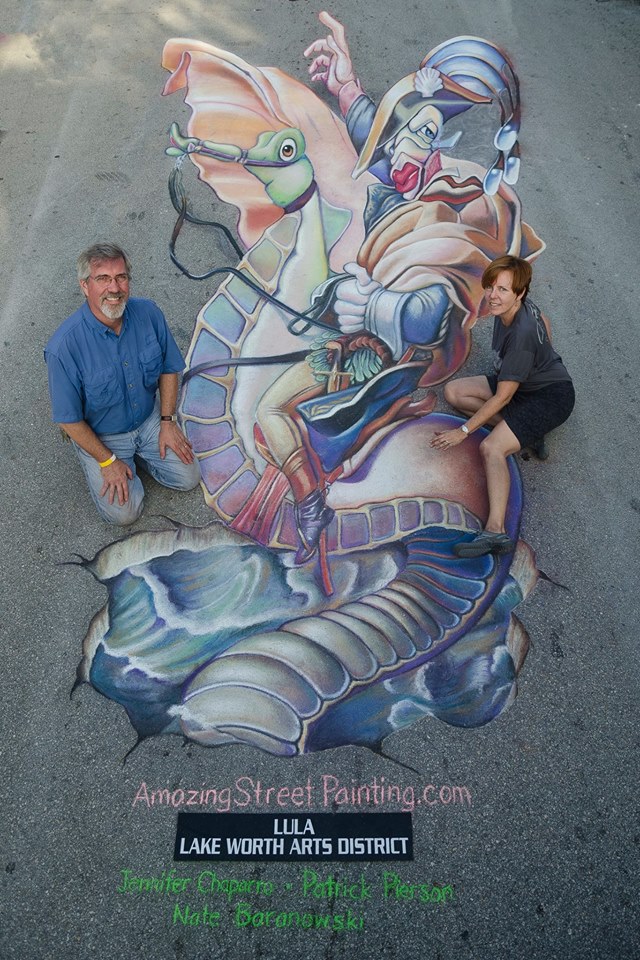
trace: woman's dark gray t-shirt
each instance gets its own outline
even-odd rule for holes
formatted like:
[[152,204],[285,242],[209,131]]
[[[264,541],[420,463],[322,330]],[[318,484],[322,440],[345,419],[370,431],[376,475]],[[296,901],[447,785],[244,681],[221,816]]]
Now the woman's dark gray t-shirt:
[[527,299],[519,309],[510,326],[505,326],[497,316],[494,320],[492,347],[494,358],[494,370],[499,381],[515,381],[520,383],[519,391],[532,392],[554,383],[565,381],[571,382],[571,378],[558,355],[552,347],[547,335],[546,327],[537,306]]

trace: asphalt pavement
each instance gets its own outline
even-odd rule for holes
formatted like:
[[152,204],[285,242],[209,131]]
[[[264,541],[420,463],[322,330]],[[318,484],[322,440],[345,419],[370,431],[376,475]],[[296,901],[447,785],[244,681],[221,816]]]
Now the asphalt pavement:
[[[639,955],[638,702],[638,545],[640,526],[638,371],[640,4],[626,0],[399,1],[393,4],[337,0],[330,9],[345,24],[359,77],[376,100],[439,42],[456,35],[486,36],[509,51],[518,69],[523,97],[522,173],[518,188],[525,215],[548,245],[535,270],[535,300],[553,321],[554,341],[575,380],[578,402],[571,419],[552,436],[550,460],[521,462],[526,499],[522,533],[546,576],[518,611],[532,641],[513,707],[481,729],[457,729],[428,718],[387,739],[384,757],[352,746],[287,761],[245,747],[208,750],[172,737],[147,739],[125,759],[136,738],[123,709],[85,685],[71,695],[84,634],[106,598],[104,587],[71,560],[90,558],[120,535],[97,518],[70,449],[50,421],[43,346],[57,325],[80,305],[74,258],[89,243],[106,237],[123,243],[134,263],[134,292],[151,297],[164,309],[180,347],[186,349],[198,310],[215,288],[213,281],[192,284],[170,263],[167,244],[175,218],[167,192],[166,131],[186,110],[177,97],[162,99],[161,49],[170,36],[209,41],[258,65],[275,65],[304,80],[303,50],[319,33],[319,0],[176,0],[172,2],[19,0],[4,4],[1,39],[0,304],[0,451],[3,515],[1,604],[3,797],[0,831],[3,857],[0,956],[9,960],[78,960],[132,956],[163,958],[365,958],[629,960]],[[406,863],[216,864],[219,887],[191,899],[170,883],[142,893],[130,877],[195,879],[211,865],[172,863],[177,811],[145,802],[143,789],[250,789],[246,812],[295,814],[264,799],[266,787],[308,788],[316,811],[332,807],[327,788],[379,783],[434,790],[413,812],[415,860]],[[164,515],[197,527],[212,520],[199,490],[178,495],[149,483],[145,516],[136,529],[153,529]],[[183,252],[197,269],[231,262],[229,248],[195,226],[184,239]],[[267,911],[357,916],[362,923],[343,930],[303,929],[266,918]],[[488,355],[488,330],[478,328],[469,370],[482,370]],[[419,891],[450,885],[456,896],[424,901]],[[349,896],[327,886],[328,877],[360,889]],[[273,885],[275,893],[256,893],[257,881]]]

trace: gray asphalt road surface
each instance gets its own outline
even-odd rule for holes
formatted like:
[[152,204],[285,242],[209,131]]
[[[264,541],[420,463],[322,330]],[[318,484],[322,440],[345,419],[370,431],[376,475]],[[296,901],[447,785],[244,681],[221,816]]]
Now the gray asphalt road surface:
[[[1,118],[0,299],[0,443],[2,471],[1,689],[3,778],[0,955],[8,960],[86,960],[90,958],[362,958],[630,960],[638,955],[638,548],[640,523],[638,372],[639,73],[640,5],[626,0],[458,2],[336,0],[330,10],[345,23],[358,74],[376,100],[439,42],[456,35],[481,35],[507,48],[518,67],[523,97],[522,175],[518,188],[526,217],[548,244],[535,272],[535,299],[553,321],[556,345],[574,376],[579,401],[572,419],[551,438],[551,458],[521,463],[526,495],[523,535],[552,583],[543,580],[519,611],[533,641],[515,705],[496,722],[468,732],[427,719],[386,741],[387,758],[350,747],[289,762],[242,748],[208,751],[172,738],[146,740],[123,762],[136,737],[123,710],[85,686],[70,697],[83,635],[106,596],[102,587],[70,560],[92,555],[120,535],[97,519],[71,452],[50,420],[42,347],[54,329],[81,302],[73,268],[78,251],[101,237],[117,239],[129,250],[135,267],[134,290],[159,302],[184,350],[198,310],[214,289],[213,282],[189,283],[169,261],[167,246],[174,218],[167,192],[166,130],[187,112],[177,97],[162,99],[161,47],[173,35],[208,40],[258,65],[276,65],[304,80],[303,48],[319,34],[317,0],[178,0],[174,2],[17,0],[5,5],[0,46]],[[416,860],[397,869],[408,884],[453,884],[456,901],[441,905],[383,896],[381,865],[320,865],[317,873],[372,883],[372,901],[348,905],[365,920],[363,931],[332,932],[235,924],[238,899],[213,894],[205,903],[222,914],[220,927],[175,923],[175,895],[121,893],[124,869],[148,878],[171,868],[176,811],[133,803],[142,783],[158,788],[233,786],[241,776],[266,786],[312,783],[320,802],[323,775],[350,786],[383,777],[391,784],[466,785],[473,804],[422,806],[414,812]],[[149,483],[145,515],[138,529],[152,529],[159,514],[198,526],[212,520],[199,491],[179,496]],[[218,871],[227,878],[272,880],[283,892],[277,910],[301,909],[301,865],[234,864]],[[182,242],[184,256],[199,269],[233,261],[225,244],[192,227]],[[479,327],[469,369],[482,371],[489,355],[488,330]],[[336,912],[346,904],[319,898],[312,910]],[[177,865],[179,875],[194,878],[196,865]]]

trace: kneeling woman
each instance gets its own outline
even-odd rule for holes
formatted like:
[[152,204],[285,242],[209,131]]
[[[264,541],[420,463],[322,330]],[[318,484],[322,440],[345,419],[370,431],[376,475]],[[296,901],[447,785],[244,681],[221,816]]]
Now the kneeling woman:
[[532,274],[531,265],[520,257],[504,256],[492,262],[483,274],[482,281],[486,300],[494,317],[493,341],[495,375],[455,379],[446,384],[444,393],[448,402],[471,419],[457,429],[437,433],[431,441],[431,447],[445,450],[464,441],[466,437],[482,426],[491,425],[494,430],[479,444],[486,474],[489,503],[489,513],[484,530],[469,542],[458,544],[454,549],[459,557],[477,557],[488,553],[501,554],[510,552],[515,546],[505,531],[505,517],[510,488],[507,457],[527,446],[539,451],[544,450],[544,435],[568,419],[576,400],[572,381],[558,354],[552,348],[549,322],[527,297]]

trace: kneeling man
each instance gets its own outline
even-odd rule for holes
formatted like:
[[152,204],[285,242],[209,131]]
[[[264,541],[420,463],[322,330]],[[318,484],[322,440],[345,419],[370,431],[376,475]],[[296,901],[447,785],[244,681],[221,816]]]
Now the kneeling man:
[[98,243],[85,250],[78,259],[78,281],[87,301],[56,330],[45,348],[53,419],[71,439],[83,469],[93,501],[104,521],[122,525],[133,523],[142,513],[144,492],[133,458],[137,458],[158,482],[173,489],[188,490],[196,486],[200,478],[199,465],[186,438],[175,421],[179,374],[185,364],[159,307],[149,299],[129,298],[130,264],[125,251],[111,243]]

